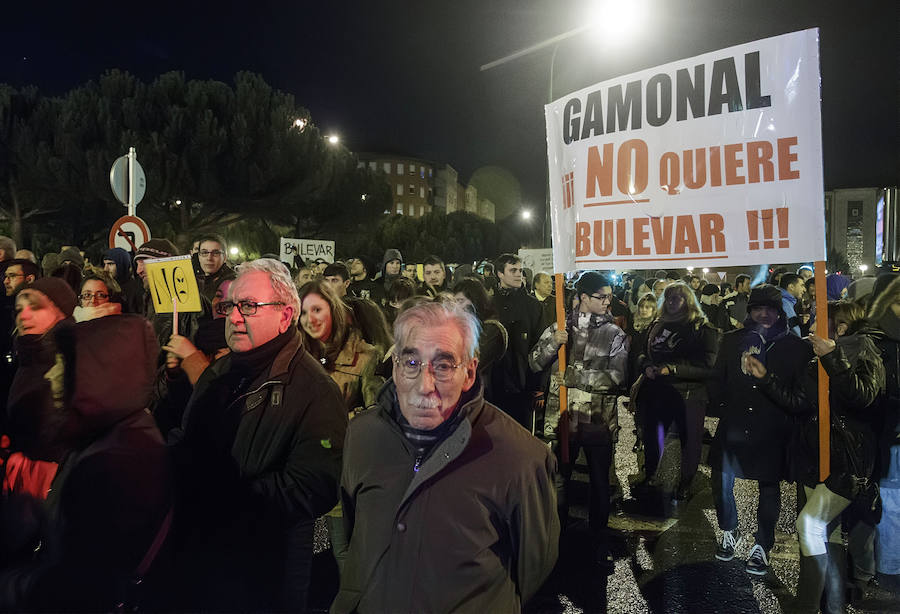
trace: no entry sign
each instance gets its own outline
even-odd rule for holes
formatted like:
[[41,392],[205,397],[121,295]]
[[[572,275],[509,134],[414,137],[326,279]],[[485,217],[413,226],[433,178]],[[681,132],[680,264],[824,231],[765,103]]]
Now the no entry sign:
[[135,252],[140,246],[151,238],[149,227],[144,220],[135,216],[126,215],[118,219],[113,225],[110,232],[108,243],[110,249],[117,247],[124,249],[129,252]]
[[550,173],[552,232],[555,270],[719,266],[822,260],[825,256],[818,46],[818,30],[811,29],[717,51],[603,82],[561,98],[545,107]]

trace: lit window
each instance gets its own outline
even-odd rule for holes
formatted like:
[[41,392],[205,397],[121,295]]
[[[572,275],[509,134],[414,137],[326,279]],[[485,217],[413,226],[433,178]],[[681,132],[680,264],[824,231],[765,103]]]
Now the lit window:
[[425,206],[421,205],[419,207],[419,215],[421,218],[424,214],[424,207]]
[[376,163],[377,162],[372,161],[370,163],[369,161],[369,166],[370,170],[375,171],[377,166]]
[[398,163],[397,166],[397,173],[398,175],[402,175],[404,172],[404,166],[402,163]]
[[419,194],[420,198],[424,198],[425,196],[425,190],[423,186],[420,186],[419,190]]
[[408,193],[410,196],[414,196],[415,194],[415,187],[413,184],[409,184],[408,187]]
[[428,175],[430,179],[433,175],[433,169],[429,168],[428,171]]
[[416,172],[416,165],[413,164],[409,166],[409,175],[414,176]]
[[404,211],[403,204],[402,202],[398,202],[397,205],[396,210],[397,214],[401,214],[402,215]]
[[403,188],[402,184],[397,184],[397,195],[402,196],[403,194]]
[[385,162],[383,165],[385,175],[386,174],[390,174],[391,166],[392,165],[388,162]]
[[365,164],[363,161],[359,161],[358,164],[357,168],[361,169],[364,168]]

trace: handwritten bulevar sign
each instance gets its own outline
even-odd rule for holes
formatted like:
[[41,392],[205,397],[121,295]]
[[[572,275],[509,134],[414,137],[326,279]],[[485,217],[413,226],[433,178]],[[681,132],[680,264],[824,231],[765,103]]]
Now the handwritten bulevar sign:
[[554,270],[712,266],[825,260],[824,197],[822,162],[818,30],[811,29],[728,48],[606,81],[558,99],[545,107],[550,178]]

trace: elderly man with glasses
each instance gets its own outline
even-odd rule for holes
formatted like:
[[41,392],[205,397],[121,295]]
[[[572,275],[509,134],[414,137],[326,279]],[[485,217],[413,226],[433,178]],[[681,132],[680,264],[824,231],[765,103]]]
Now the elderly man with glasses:
[[303,349],[297,326],[300,302],[287,268],[277,260],[261,259],[240,265],[227,299],[216,306],[225,317],[225,337],[231,353],[213,362],[200,377],[185,411],[181,439],[174,448],[182,483],[184,544],[179,544],[179,578],[184,579],[178,610],[231,611],[305,611],[312,558],[314,520],[336,504],[347,415],[341,392],[319,363]]
[[427,301],[404,311],[396,319],[393,379],[382,388],[377,405],[351,421],[345,445],[341,492],[349,550],[332,612],[444,612],[451,611],[518,612],[548,576],[556,561],[559,528],[553,484],[556,462],[549,449],[507,415],[483,399],[476,354],[479,330],[477,317],[455,305]]

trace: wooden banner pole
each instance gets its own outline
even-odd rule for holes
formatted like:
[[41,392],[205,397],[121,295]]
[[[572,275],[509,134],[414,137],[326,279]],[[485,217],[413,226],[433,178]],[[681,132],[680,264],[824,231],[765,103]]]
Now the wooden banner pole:
[[[830,422],[829,381],[828,376],[821,362],[818,360],[818,404],[819,442],[819,481],[823,482],[830,474]],[[827,290],[825,270],[827,262],[821,261],[816,261],[814,266],[816,313],[815,329],[816,335],[824,339],[828,339],[828,315]]]
[[[561,456],[563,463],[569,463],[569,436],[567,404],[567,389],[564,384],[564,378],[566,367],[566,345],[562,344],[558,351],[558,359],[560,384],[559,391],[559,419],[558,434],[560,445]],[[566,316],[564,290],[564,276],[561,272],[554,276],[555,280],[555,297],[557,330],[565,330],[566,324]]]

